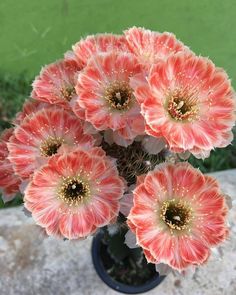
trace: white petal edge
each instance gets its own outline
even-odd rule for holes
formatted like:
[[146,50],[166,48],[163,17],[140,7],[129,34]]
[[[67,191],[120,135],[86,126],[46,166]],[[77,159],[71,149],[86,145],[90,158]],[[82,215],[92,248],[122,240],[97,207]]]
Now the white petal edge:
[[136,237],[134,233],[130,230],[126,233],[125,238],[125,243],[128,247],[132,249],[137,248],[140,246],[137,243]]

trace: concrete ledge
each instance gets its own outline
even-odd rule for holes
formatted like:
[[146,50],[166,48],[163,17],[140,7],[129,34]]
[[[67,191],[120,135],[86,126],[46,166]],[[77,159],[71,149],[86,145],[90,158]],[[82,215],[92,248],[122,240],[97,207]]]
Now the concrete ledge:
[[[109,289],[98,277],[93,268],[90,252],[91,238],[80,242],[65,242],[49,238],[44,238],[32,220],[24,215],[21,207],[0,210],[0,295],[7,295],[114,295],[118,293]],[[199,269],[192,278],[175,277],[171,274],[164,280],[162,284],[147,294],[175,295],[189,294],[194,295],[232,295],[236,293],[236,207],[230,211],[230,217],[231,231],[230,240],[224,244],[224,256],[222,260],[213,259],[205,266]],[[235,199],[236,199],[236,169],[227,171],[214,173],[212,175],[219,179],[223,191]]]

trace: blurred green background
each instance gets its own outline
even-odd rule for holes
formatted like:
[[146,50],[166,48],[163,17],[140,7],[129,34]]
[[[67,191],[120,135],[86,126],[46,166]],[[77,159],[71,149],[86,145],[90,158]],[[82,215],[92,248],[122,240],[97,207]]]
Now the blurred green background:
[[[228,73],[235,88],[236,85],[236,0],[230,0],[133,0],[40,0],[0,0],[0,126],[0,130],[9,126],[9,121],[20,108],[24,100],[29,94],[31,90],[31,82],[34,76],[38,74],[42,66],[62,57],[64,52],[71,49],[71,45],[78,41],[81,37],[99,32],[107,32],[120,33],[125,29],[132,26],[140,26],[159,31],[169,31],[175,33],[177,37],[192,49],[197,54],[210,57],[216,65],[224,68]],[[200,168],[203,172],[226,169],[236,167],[236,150],[235,146],[230,146],[226,149],[213,152],[210,158],[203,162],[191,159],[192,163]]]
[[120,33],[125,29],[133,25],[146,27],[154,30],[174,32],[179,38],[198,54],[210,57],[217,65],[225,68],[234,82],[236,74],[236,0],[178,0],[121,0],[117,1],[107,0],[21,0],[0,0],[0,36],[1,44],[0,48],[1,64],[1,69],[8,73],[21,73],[24,69],[31,75],[37,74],[42,66],[59,58],[77,41],[83,36],[99,32],[107,32]]

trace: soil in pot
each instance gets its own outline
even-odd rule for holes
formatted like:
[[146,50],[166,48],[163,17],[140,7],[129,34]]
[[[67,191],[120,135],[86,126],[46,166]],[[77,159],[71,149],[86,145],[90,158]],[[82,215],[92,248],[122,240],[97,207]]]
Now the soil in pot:
[[103,228],[94,238],[92,246],[92,253],[93,263],[98,274],[103,281],[111,288],[122,293],[131,294],[139,294],[152,289],[161,283],[165,277],[161,276],[157,273],[153,264],[147,263],[146,259],[141,248],[130,249],[125,243],[125,235],[127,231],[127,226],[122,225],[115,234],[110,235],[107,227]]
[[132,286],[139,286],[144,284],[148,282],[152,278],[157,275],[154,264],[148,264],[142,252],[139,248],[135,249],[128,249],[129,255],[125,256],[122,260],[119,261],[116,259],[109,253],[108,246],[102,242],[100,252],[102,262],[106,270],[108,275],[114,280],[121,283]]

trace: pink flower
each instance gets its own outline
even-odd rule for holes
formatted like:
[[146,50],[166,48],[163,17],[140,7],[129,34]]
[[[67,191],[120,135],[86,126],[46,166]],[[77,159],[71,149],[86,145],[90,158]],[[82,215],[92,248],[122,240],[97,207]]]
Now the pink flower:
[[180,271],[192,266],[203,264],[208,258],[210,254],[210,249],[225,240],[228,234],[228,229],[226,226],[226,219],[227,209],[225,199],[221,193],[217,182],[211,177],[202,175],[199,170],[195,169],[188,163],[179,163],[177,164],[162,164],[154,171],[148,173],[141,184],[140,182],[134,192],[134,204],[128,217],[128,223],[131,229],[136,235],[138,245],[143,248],[148,261],[154,263],[164,263]]
[[136,56],[138,59],[138,61],[148,69],[154,64],[161,60],[166,60],[169,56],[178,52],[185,51],[191,52],[183,43],[176,39],[175,35],[167,32],[163,33],[155,32],[142,28],[132,27],[124,32],[127,41],[130,49]]
[[12,165],[8,159],[8,156],[9,152],[7,147],[7,143],[12,135],[13,133],[13,128],[5,130],[0,139],[0,190],[2,194],[2,198],[4,202],[7,202],[12,200],[15,196],[18,191],[19,193],[19,186],[21,182],[19,178],[14,172]]
[[64,56],[64,60],[71,62],[73,62],[77,64],[80,69],[84,68],[83,67],[83,65],[81,61],[79,60],[74,52],[75,51],[70,50],[66,52],[65,52]]
[[69,109],[71,108],[70,104],[74,101],[72,100],[77,97],[74,89],[76,82],[77,78],[77,74],[81,69],[75,61],[67,59],[65,60],[61,60],[57,62],[48,65],[41,70],[40,74],[33,83],[33,90],[31,94],[32,97],[37,100],[52,104],[56,104],[64,108]]
[[[118,136],[127,140],[133,140],[136,136],[144,133],[144,121],[142,116],[140,113],[140,107],[134,95],[133,90],[129,83],[132,76],[141,72],[140,67],[135,57],[129,53],[113,52],[97,54],[94,58],[90,59],[86,67],[80,73],[78,77],[78,82],[76,86],[76,91],[79,97],[76,103],[80,111],[81,107],[85,112],[85,120],[91,123],[97,130],[103,130],[112,129]],[[74,112],[79,116],[77,113],[77,108],[75,107]]]
[[139,77],[132,79],[131,84],[135,90],[135,94],[141,105],[141,109],[146,122],[146,132],[155,137],[164,137],[168,144],[171,151],[176,152],[182,152],[189,151],[197,157],[207,157],[212,149],[218,147],[225,147],[230,143],[233,137],[231,130],[235,121],[235,107],[234,94],[228,77],[222,69],[216,68],[212,62],[206,58],[180,53],[169,57],[166,61],[160,62],[152,68],[146,82]]
[[96,54],[102,52],[119,51],[123,52],[125,51],[129,51],[127,42],[126,41],[125,37],[121,35],[107,34],[99,34],[95,35],[91,35],[86,37],[86,38],[81,40],[74,45],[73,48],[74,55],[70,52],[69,51],[66,55],[67,58],[77,60],[78,63],[82,64],[82,66],[86,66],[90,58],[94,56]]
[[51,158],[48,163],[35,173],[33,178],[26,190],[25,195],[25,207],[30,211],[37,224],[45,228],[48,235],[63,237],[70,239],[79,239],[84,238],[93,233],[100,227],[104,226],[115,220],[119,211],[119,200],[122,196],[124,191],[124,185],[112,161],[107,158],[103,150],[99,148],[95,148],[89,151],[85,151],[78,149],[68,154],[56,155],[55,158]]
[[21,124],[26,117],[29,118],[35,114],[38,111],[44,108],[50,107],[51,105],[40,101],[29,98],[30,99],[27,99],[23,105],[22,110],[16,114],[16,117],[13,122],[16,126],[17,125]]
[[8,144],[9,152],[9,158],[13,165],[17,174],[23,179],[28,179],[34,172],[38,168],[43,164],[47,162],[49,158],[57,153],[61,147],[66,145],[75,147],[79,146],[83,148],[88,149],[92,147],[94,143],[94,140],[92,136],[83,133],[83,123],[73,114],[61,108],[55,106],[47,109],[42,109],[26,120],[16,128],[14,134]]

